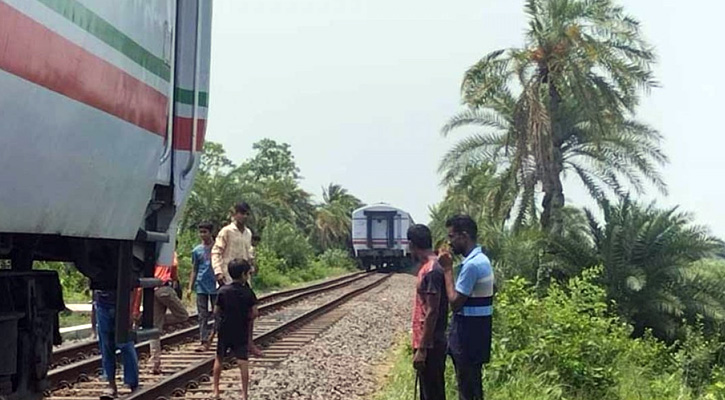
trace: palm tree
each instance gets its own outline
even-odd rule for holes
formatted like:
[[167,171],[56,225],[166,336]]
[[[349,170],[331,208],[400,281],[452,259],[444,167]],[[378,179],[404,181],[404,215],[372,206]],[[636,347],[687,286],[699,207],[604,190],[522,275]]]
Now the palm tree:
[[[589,127],[585,120],[573,124],[572,130],[559,148],[563,161],[561,173],[572,173],[596,201],[608,199],[608,192],[612,192],[620,198],[628,193],[624,182],[629,183],[638,194],[646,189],[642,176],[665,192],[666,187],[656,167],[665,163],[667,159],[660,149],[661,136],[655,131],[634,121],[627,121],[618,126],[616,132],[610,132],[605,136],[598,136]],[[536,205],[536,189],[543,176],[528,148],[521,149],[512,117],[504,118],[489,110],[466,110],[454,117],[443,127],[443,134],[448,135],[457,127],[472,126],[487,128],[487,132],[472,135],[460,141],[444,156],[439,169],[443,176],[444,184],[467,176],[478,164],[488,162],[496,167],[495,177],[501,186],[499,196],[509,196],[519,200],[515,226],[519,226],[529,218],[536,218],[538,211]],[[559,228],[562,222],[563,214],[559,219]],[[513,207],[513,202],[509,197],[509,205]],[[544,219],[542,215],[542,224],[545,228]]]
[[182,228],[196,231],[196,225],[203,221],[212,222],[218,230],[229,222],[230,209],[240,199],[241,193],[236,177],[233,172],[236,167],[232,161],[228,159],[222,145],[214,142],[206,142],[201,160],[201,165],[198,171],[186,205],[182,222]]
[[619,194],[627,192],[622,183],[622,177],[637,190],[642,190],[642,176],[664,191],[666,187],[654,167],[667,161],[659,149],[660,136],[652,129],[632,119],[640,88],[648,90],[656,85],[651,70],[655,57],[653,51],[641,37],[638,22],[609,0],[527,0],[525,8],[530,20],[524,47],[495,51],[485,56],[466,72],[462,86],[463,99],[469,109],[454,117],[442,130],[445,135],[458,126],[469,125],[485,127],[491,131],[472,136],[457,144],[444,159],[441,169],[454,176],[467,161],[493,160],[502,165],[501,175],[518,188],[526,212],[531,212],[536,185],[540,184],[543,191],[541,225],[548,231],[560,231],[562,222],[560,211],[565,205],[562,178],[564,171],[574,172],[597,199],[604,196],[603,186]]
[[350,241],[352,226],[351,215],[352,211],[362,206],[362,202],[350,193],[340,185],[331,183],[327,188],[323,188],[323,203],[318,208],[316,213],[315,222],[318,243],[322,249],[338,247],[350,247],[351,243]]
[[604,269],[602,280],[610,298],[615,301],[618,311],[632,322],[635,328],[634,335],[641,336],[646,328],[651,328],[658,337],[670,339],[674,337],[683,318],[693,322],[698,314],[711,322],[724,322],[725,318],[725,272],[721,265],[701,262],[706,258],[714,256],[722,247],[722,242],[708,234],[706,229],[691,224],[691,216],[676,209],[659,210],[653,204],[644,208],[626,199],[614,205],[603,202],[604,223],[600,224],[590,210],[585,212],[586,225],[577,224],[568,235],[558,236],[550,247],[551,253],[563,267],[572,271],[589,266],[602,265]]

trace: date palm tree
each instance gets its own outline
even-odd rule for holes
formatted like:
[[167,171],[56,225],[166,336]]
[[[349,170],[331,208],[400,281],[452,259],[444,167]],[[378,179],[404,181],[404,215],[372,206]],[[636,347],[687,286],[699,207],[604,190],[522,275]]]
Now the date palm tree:
[[634,325],[636,336],[642,335],[646,328],[651,328],[658,337],[671,339],[675,336],[683,318],[693,323],[698,315],[704,317],[706,322],[715,323],[725,322],[725,264],[705,261],[722,250],[723,243],[710,235],[705,228],[693,225],[691,216],[675,208],[660,210],[653,205],[641,206],[626,198],[615,205],[604,201],[602,208],[604,216],[603,223],[599,222],[590,210],[585,211],[585,224],[576,224],[569,234],[556,237],[550,247],[550,252],[564,269],[574,270],[599,265],[604,266],[602,281],[610,298],[615,301],[618,311]]
[[623,180],[642,191],[644,177],[664,192],[665,186],[655,168],[667,160],[659,149],[660,136],[657,132],[633,119],[640,93],[657,85],[650,68],[655,60],[654,52],[642,38],[639,23],[611,0],[527,0],[525,7],[529,20],[524,47],[493,51],[485,56],[465,73],[462,86],[463,102],[469,109],[454,117],[443,129],[444,135],[462,125],[484,126],[488,130],[460,141],[445,157],[442,167],[449,177],[456,174],[468,160],[492,159],[503,164],[501,176],[510,179],[523,198],[524,210],[536,211],[530,207],[539,184],[543,193],[541,224],[546,231],[560,231],[562,223],[561,210],[565,204],[562,180],[565,170],[576,174],[596,198],[603,197],[603,186],[621,194],[626,192]]

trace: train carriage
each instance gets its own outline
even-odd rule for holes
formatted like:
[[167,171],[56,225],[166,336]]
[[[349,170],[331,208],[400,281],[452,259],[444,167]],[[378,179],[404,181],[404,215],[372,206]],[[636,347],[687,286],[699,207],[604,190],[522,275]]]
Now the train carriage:
[[[154,264],[171,262],[177,222],[191,188],[204,141],[208,100],[212,0],[0,0],[0,258],[10,260],[11,270],[0,270],[0,335],[11,339],[0,346],[0,399],[34,399],[42,397],[53,337],[57,337],[57,313],[63,306],[57,274],[32,270],[33,260],[71,261],[96,285],[109,285],[118,289],[117,341],[143,340],[158,334],[152,327]],[[133,332],[128,327],[129,289],[140,286],[145,288],[143,331]]]
[[352,239],[355,256],[363,268],[368,270],[373,266],[380,268],[405,267],[409,265],[410,255],[408,247],[407,230],[414,222],[410,215],[405,211],[384,203],[379,203],[359,208],[352,213]]

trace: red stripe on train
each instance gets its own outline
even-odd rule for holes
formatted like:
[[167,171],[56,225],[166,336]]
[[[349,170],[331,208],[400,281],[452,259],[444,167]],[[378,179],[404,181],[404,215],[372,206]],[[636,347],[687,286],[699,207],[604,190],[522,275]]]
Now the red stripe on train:
[[168,100],[166,96],[112,64],[87,51],[6,4],[0,1],[0,69],[65,96],[108,113],[158,135],[166,137]]
[[[191,139],[193,132],[193,119],[189,118],[176,116],[174,119],[174,139],[173,148],[176,150],[191,151]],[[200,152],[202,151],[206,130],[206,119],[197,119],[197,126],[196,151]]]

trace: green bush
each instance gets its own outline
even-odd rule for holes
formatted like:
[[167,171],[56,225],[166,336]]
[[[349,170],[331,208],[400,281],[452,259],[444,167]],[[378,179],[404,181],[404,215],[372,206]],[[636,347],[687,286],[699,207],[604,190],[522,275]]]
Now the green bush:
[[91,297],[90,287],[90,283],[89,279],[79,272],[75,267],[73,263],[57,262],[49,262],[35,261],[33,269],[40,269],[53,270],[57,272],[59,277],[60,282],[63,289],[63,295],[65,303],[73,303],[78,302],[82,303],[90,301]]
[[291,224],[287,222],[274,222],[268,224],[264,231],[264,237],[260,246],[267,249],[276,255],[282,262],[280,270],[286,272],[290,270],[305,267],[314,254],[313,248],[304,234]]
[[284,273],[284,262],[271,250],[267,246],[263,245],[257,249],[256,260],[258,269],[256,274],[253,279],[254,289],[262,291],[289,286],[295,281]]
[[329,249],[321,254],[318,258],[319,261],[324,267],[332,269],[341,269],[347,271],[354,271],[357,265],[355,261],[349,256],[348,252],[340,249]]
[[354,269],[354,261],[348,257],[344,251],[336,250],[329,250],[321,255],[316,259],[310,258],[305,266],[289,269],[285,265],[284,260],[276,255],[272,250],[262,243],[257,254],[258,272],[254,279],[255,289],[263,290],[276,289],[299,283],[318,280],[346,273]]

